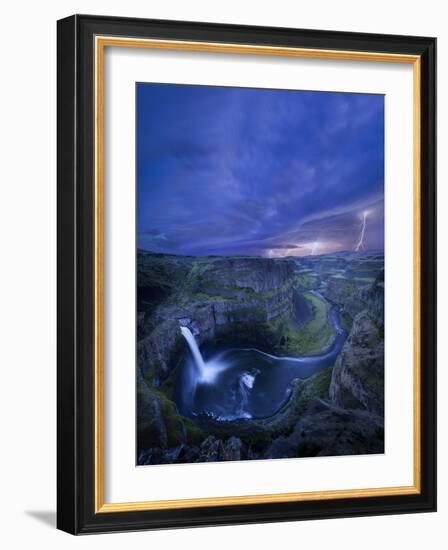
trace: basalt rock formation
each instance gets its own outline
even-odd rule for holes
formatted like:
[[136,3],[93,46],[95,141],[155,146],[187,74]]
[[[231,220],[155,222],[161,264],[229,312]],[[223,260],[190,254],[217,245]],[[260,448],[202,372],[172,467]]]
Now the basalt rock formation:
[[355,316],[350,334],[334,367],[329,391],[331,400],[335,405],[349,409],[363,409],[382,416],[384,412],[384,276],[382,271],[373,285],[360,291],[360,301],[364,309]]
[[[373,453],[384,452],[384,274],[380,255],[360,256],[315,257],[306,259],[225,258],[221,257],[200,258],[163,255],[139,252],[137,260],[138,300],[137,373],[137,400],[138,464],[154,464]],[[335,364],[304,380],[297,379],[292,383],[289,399],[273,417],[219,422],[207,417],[191,419],[180,415],[167,387],[183,355],[188,352],[179,326],[187,326],[200,346],[209,342],[229,342],[254,346],[264,351],[280,350],[291,335],[281,333],[286,322],[298,330],[313,318],[313,307],[305,292],[314,288],[347,314],[347,339]]]
[[365,309],[355,317],[352,330],[335,365],[329,391],[331,401],[337,406],[347,409],[363,409],[382,416],[384,409],[384,342],[381,336],[381,331],[374,319]]
[[[234,341],[246,341],[263,346],[272,335],[269,323],[278,318],[292,318],[295,312],[294,304],[297,291],[294,287],[295,263],[289,260],[272,260],[261,258],[224,258],[208,259],[165,257],[140,252],[138,264],[138,286],[141,297],[138,304],[143,304],[143,310],[139,312],[139,330],[141,336],[138,343],[138,365],[144,377],[151,367],[153,384],[157,386],[167,377],[183,342],[179,329],[180,325],[188,326],[200,345],[206,341],[230,338]],[[164,299],[162,303],[157,298],[150,300],[163,277],[163,285],[161,289]],[[156,275],[151,277],[151,269],[155,268]]]

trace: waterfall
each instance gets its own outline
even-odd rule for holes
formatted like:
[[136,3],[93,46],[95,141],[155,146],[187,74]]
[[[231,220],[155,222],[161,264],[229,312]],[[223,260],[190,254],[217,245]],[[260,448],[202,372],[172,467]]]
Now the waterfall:
[[191,385],[194,389],[198,382],[210,384],[214,382],[217,377],[226,367],[226,365],[220,361],[220,355],[213,358],[205,363],[194,336],[188,327],[181,325],[180,328],[182,334],[187,342],[193,358],[195,367],[195,373],[190,373],[191,381]]
[[204,378],[206,373],[206,365],[204,361],[200,351],[193,334],[192,333],[189,328],[185,326],[181,326],[180,329],[182,334],[186,340],[193,356],[198,373],[200,378]]

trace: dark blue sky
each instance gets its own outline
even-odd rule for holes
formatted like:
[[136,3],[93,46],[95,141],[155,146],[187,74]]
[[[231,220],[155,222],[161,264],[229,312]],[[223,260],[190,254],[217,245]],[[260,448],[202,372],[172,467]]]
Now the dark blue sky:
[[380,95],[233,88],[137,83],[137,244],[139,248],[159,252],[194,255],[229,254],[275,256],[311,254],[344,250],[353,250],[359,240],[363,212],[368,211],[365,239],[365,249],[384,248],[384,98]]

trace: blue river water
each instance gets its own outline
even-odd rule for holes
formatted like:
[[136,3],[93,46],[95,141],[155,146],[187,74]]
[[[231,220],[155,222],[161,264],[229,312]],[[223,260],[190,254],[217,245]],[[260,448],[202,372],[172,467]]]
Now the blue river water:
[[334,337],[324,348],[321,354],[309,356],[293,357],[278,357],[253,348],[234,348],[222,349],[203,358],[191,332],[184,327],[182,331],[189,345],[191,353],[183,363],[178,377],[175,394],[176,404],[181,414],[191,417],[204,415],[215,420],[225,421],[248,418],[265,418],[274,415],[287,400],[291,392],[291,382],[296,378],[305,379],[322,369],[333,365],[346,339],[346,333],[341,327],[338,309],[332,306],[329,310],[329,318],[334,328]]

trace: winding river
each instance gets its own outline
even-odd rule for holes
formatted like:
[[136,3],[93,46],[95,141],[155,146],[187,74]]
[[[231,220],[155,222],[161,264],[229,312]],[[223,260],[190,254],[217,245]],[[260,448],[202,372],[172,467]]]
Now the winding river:
[[[291,392],[291,382],[296,378],[305,379],[322,369],[333,365],[346,339],[346,334],[340,323],[339,313],[336,307],[331,306],[328,315],[334,329],[334,334],[330,342],[325,345],[320,354],[296,357],[278,357],[253,348],[230,348],[202,355],[190,330],[186,327],[181,327],[181,331],[187,342],[191,353],[182,364],[175,393],[176,404],[181,414],[191,417],[205,415],[216,420],[227,421],[248,418],[265,418],[274,415],[287,400]],[[320,299],[324,299],[319,293],[314,292]]]

